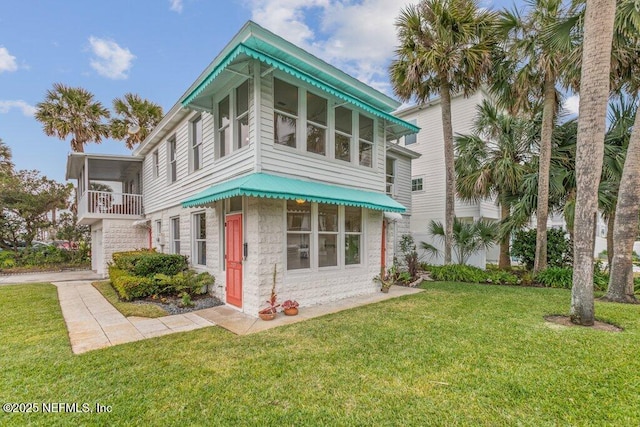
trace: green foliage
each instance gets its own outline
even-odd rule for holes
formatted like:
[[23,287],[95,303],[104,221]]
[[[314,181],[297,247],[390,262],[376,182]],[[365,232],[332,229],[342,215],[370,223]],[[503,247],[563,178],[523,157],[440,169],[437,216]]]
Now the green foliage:
[[[570,241],[566,236],[565,230],[552,228],[547,230],[547,237],[548,243],[547,247],[548,265],[551,267],[561,267],[570,266],[572,261],[571,256],[572,246]],[[511,254],[530,270],[533,269],[535,257],[536,235],[536,229],[522,230],[515,233],[514,240],[511,249]]]
[[119,275],[115,278],[111,278],[112,285],[122,300],[129,301],[138,298],[143,298],[155,294],[156,285],[154,280],[151,278],[134,276],[124,273],[125,274]]
[[[478,252],[483,249],[487,249],[493,245],[497,239],[499,228],[499,224],[493,222],[481,220],[469,223],[455,217],[453,227],[453,249],[459,264],[466,264],[470,256]],[[429,234],[444,243],[445,233],[445,226],[440,222],[432,220],[429,226]],[[420,246],[429,253],[436,256],[439,252],[436,247],[423,241]]]
[[187,259],[185,256],[176,254],[163,254],[150,250],[137,250],[139,251],[122,252],[113,254],[113,261],[116,266],[121,269],[127,271],[136,276],[153,277],[157,274],[161,274],[173,276],[187,269],[188,267]]
[[410,234],[404,234],[401,239],[400,244],[400,249],[402,253],[404,261],[408,270],[409,280],[406,280],[407,283],[417,276],[418,269],[419,265],[418,260],[418,254],[416,248],[415,242],[413,238]]
[[568,267],[549,267],[547,269],[540,271],[535,277],[535,281],[548,287],[556,288],[571,289],[572,285],[573,269]]
[[443,266],[431,266],[430,269],[432,278],[437,281],[465,282],[474,283],[484,283],[487,279],[488,276],[486,272],[476,267],[464,265],[445,265]]
[[519,284],[519,280],[518,276],[507,271],[501,270],[490,270],[486,271],[487,277],[486,281],[489,283],[505,285],[515,285]]
[[181,294],[181,305],[184,307],[190,307],[194,305],[191,299],[190,293],[184,292]]

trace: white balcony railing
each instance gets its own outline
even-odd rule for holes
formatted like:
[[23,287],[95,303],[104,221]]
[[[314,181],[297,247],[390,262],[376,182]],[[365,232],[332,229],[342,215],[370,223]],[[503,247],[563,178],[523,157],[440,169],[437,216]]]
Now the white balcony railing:
[[126,215],[139,216],[143,215],[142,195],[138,194],[119,193],[89,190],[84,193],[79,200],[78,209],[78,216],[81,217],[87,214],[97,214]]

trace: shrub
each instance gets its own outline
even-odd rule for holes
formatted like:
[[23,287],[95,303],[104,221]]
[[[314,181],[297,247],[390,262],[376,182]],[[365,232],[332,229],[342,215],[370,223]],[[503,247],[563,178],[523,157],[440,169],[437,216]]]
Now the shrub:
[[490,271],[486,271],[486,275],[488,276],[486,280],[489,283],[504,285],[517,285],[519,281],[518,276],[507,271],[501,270],[492,270]]
[[173,276],[187,269],[188,265],[186,257],[178,254],[163,254],[148,250],[138,250],[140,251],[122,252],[113,254],[113,262],[119,269],[127,271],[133,275],[152,278],[157,274],[163,274],[169,276]]
[[572,283],[573,269],[566,267],[550,267],[541,271],[535,277],[535,281],[548,287],[557,288],[571,289]]
[[476,267],[464,265],[446,265],[444,266],[431,266],[430,269],[432,279],[439,281],[448,281],[465,282],[480,283],[485,282],[488,276],[486,272]]
[[137,298],[143,298],[155,294],[156,286],[155,282],[152,278],[133,276],[125,273],[120,275],[115,278],[111,278],[111,282],[121,299],[128,301]]
[[197,274],[196,272],[190,270],[185,272],[181,272],[175,275],[171,276],[163,274],[156,274],[153,279],[156,284],[156,293],[161,294],[181,294],[186,292],[191,295],[205,293],[208,291],[208,287],[214,284],[215,278],[210,274],[205,272]]
[[417,276],[419,266],[418,259],[418,255],[413,237],[409,234],[404,234],[401,239],[400,246],[400,250],[403,256],[403,260],[407,268],[410,278],[406,282],[410,281]]
[[[547,261],[549,267],[565,267],[571,265],[572,247],[570,240],[566,236],[565,230],[552,228],[547,230]],[[530,270],[534,268],[536,239],[536,229],[524,230],[516,232],[510,254],[522,263]]]

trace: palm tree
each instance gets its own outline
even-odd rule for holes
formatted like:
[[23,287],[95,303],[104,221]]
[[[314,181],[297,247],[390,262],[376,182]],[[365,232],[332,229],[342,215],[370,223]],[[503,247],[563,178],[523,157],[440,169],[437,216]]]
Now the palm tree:
[[163,116],[162,106],[142,98],[138,94],[126,93],[122,99],[118,98],[114,99],[113,104],[114,111],[118,116],[111,119],[110,124],[111,134],[114,139],[124,140],[127,148],[133,149],[135,145],[143,141],[155,126],[159,123]]
[[[478,108],[472,135],[458,135],[455,140],[457,157],[455,161],[457,192],[461,199],[475,201],[497,196],[501,209],[501,219],[504,224],[510,215],[510,198],[518,193],[527,168],[525,164],[530,158],[531,141],[530,136],[532,126],[530,121],[501,112],[491,103],[485,100]],[[503,233],[500,244],[499,268],[507,268],[511,267],[509,246],[510,242],[510,233]]]
[[446,181],[444,260],[446,265],[451,262],[451,256],[455,210],[455,178],[453,132],[451,114],[451,94],[462,93],[466,96],[476,91],[483,82],[490,69],[492,53],[495,43],[495,31],[496,15],[492,12],[479,9],[476,0],[423,0],[417,5],[411,5],[402,11],[395,24],[398,31],[399,45],[396,50],[396,56],[390,67],[390,78],[395,92],[402,100],[407,101],[413,98],[418,102],[424,102],[434,95],[440,96],[443,132]]
[[593,289],[593,260],[596,220],[598,213],[598,190],[603,161],[607,103],[609,95],[611,56],[616,5],[615,0],[587,0],[585,13],[580,91],[581,100],[579,110],[576,157],[576,184],[577,188],[575,214],[574,239],[574,269],[570,316],[573,323],[588,326],[593,325],[595,319]]
[[546,267],[547,242],[546,233],[549,205],[549,182],[553,129],[559,98],[555,85],[562,81],[565,85],[575,85],[576,79],[569,60],[576,44],[574,33],[557,30],[559,24],[576,15],[577,11],[575,4],[566,7],[564,0],[528,0],[528,13],[524,17],[516,10],[502,12],[499,27],[503,38],[505,60],[494,75],[492,90],[500,102],[500,106],[508,108],[511,112],[520,113],[533,110],[539,100],[543,103],[540,142],[537,206],[536,210],[537,226],[536,253],[534,271],[540,271]]
[[81,87],[75,88],[66,86],[60,83],[54,83],[52,90],[48,90],[44,101],[37,104],[35,118],[43,124],[44,133],[48,136],[55,136],[62,140],[66,139],[69,135],[73,136],[70,142],[72,151],[77,152],[84,152],[84,145],[90,142],[100,143],[102,139],[109,137],[109,126],[102,121],[110,117],[109,111],[98,101],[94,101],[94,95]]
[[10,174],[14,166],[12,162],[12,153],[10,147],[2,141],[0,137],[0,175],[6,175]]
[[[453,233],[453,249],[459,264],[462,265],[466,264],[470,256],[478,252],[483,249],[487,250],[494,244],[498,235],[498,224],[490,221],[480,220],[473,222],[466,222],[456,217],[454,220]],[[446,236],[444,226],[440,222],[432,220],[429,226],[429,234],[439,240],[444,240]],[[435,256],[439,255],[438,249],[434,246],[425,242],[421,242],[421,247],[430,254]]]

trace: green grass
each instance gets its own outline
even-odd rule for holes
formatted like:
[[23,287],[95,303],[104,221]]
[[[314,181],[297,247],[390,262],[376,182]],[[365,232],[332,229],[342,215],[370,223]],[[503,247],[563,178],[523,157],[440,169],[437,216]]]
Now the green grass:
[[4,316],[0,328],[0,402],[82,402],[112,405],[110,414],[0,414],[0,424],[7,425],[242,425],[636,425],[640,424],[640,358],[640,307],[595,303],[598,317],[623,327],[625,332],[613,333],[577,328],[551,327],[541,316],[568,312],[570,294],[567,290],[444,283],[430,283],[421,294],[391,300],[247,336],[239,337],[215,327],[117,346],[73,356],[53,285],[0,286],[0,309]]
[[109,281],[92,282],[92,284],[112,305],[126,317],[135,316],[153,318],[160,317],[168,315],[168,313],[160,307],[152,304],[134,304],[130,302],[121,301],[118,296],[115,290],[112,286]]

